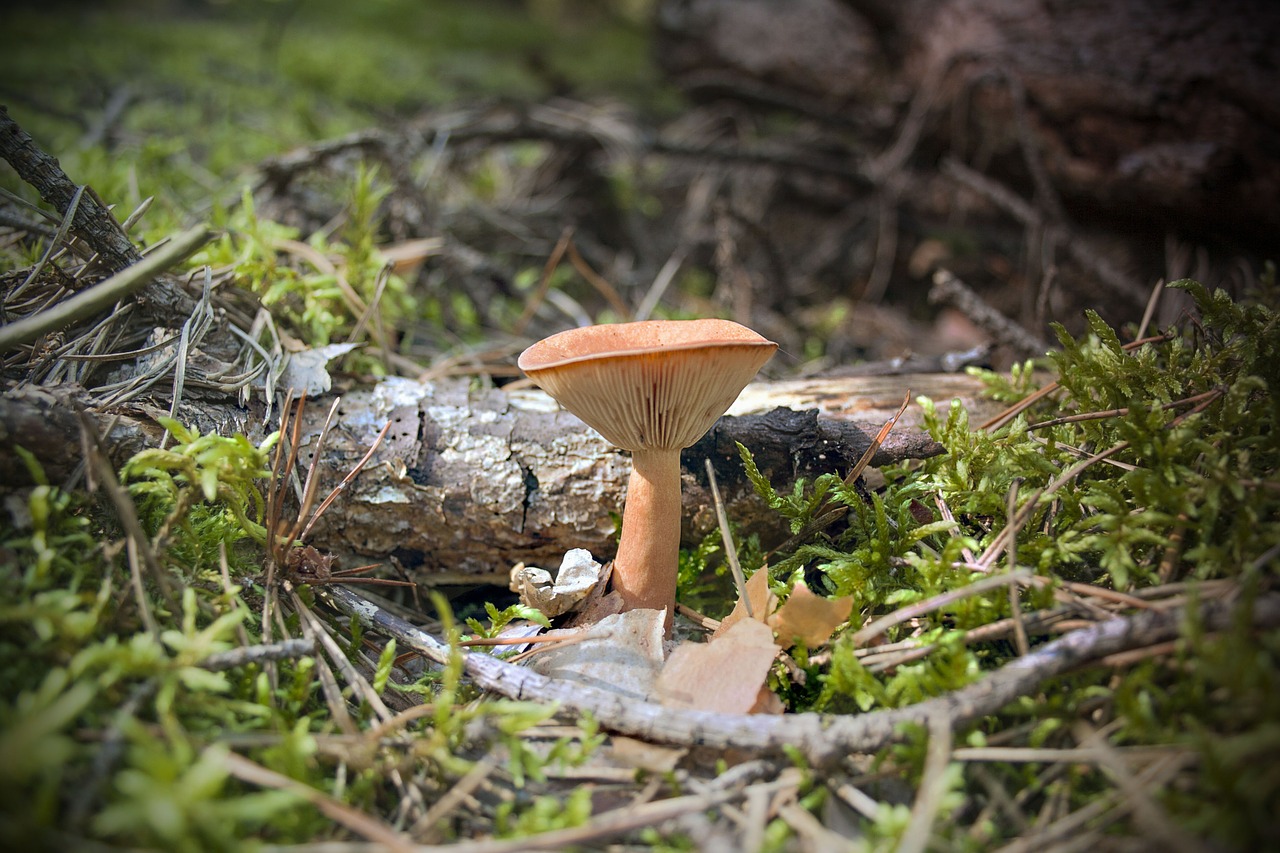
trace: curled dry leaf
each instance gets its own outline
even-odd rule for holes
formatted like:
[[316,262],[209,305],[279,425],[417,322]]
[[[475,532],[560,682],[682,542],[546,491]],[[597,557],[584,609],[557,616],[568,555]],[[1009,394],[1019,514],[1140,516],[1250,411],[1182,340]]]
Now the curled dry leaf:
[[334,358],[347,354],[360,345],[355,343],[339,343],[291,353],[289,355],[281,378],[277,383],[277,387],[293,389],[294,393],[315,396],[328,392],[333,382],[327,368],[328,362]]
[[786,602],[768,619],[768,624],[778,632],[779,639],[785,643],[799,642],[811,648],[826,644],[833,632],[848,620],[852,607],[852,596],[847,596],[833,600],[814,594],[803,581],[798,581]]
[[535,567],[517,566],[512,572],[510,589],[518,594],[523,604],[533,607],[552,618],[573,610],[602,581],[601,564],[595,561],[586,549],[572,549],[566,553],[554,580],[546,570]]
[[672,707],[682,707],[724,713],[747,713],[756,708],[769,671],[780,649],[774,642],[772,629],[760,621],[744,617],[706,644],[685,643],[675,648],[657,679],[657,692],[662,704]]
[[712,640],[721,637],[735,624],[742,620],[753,619],[762,623],[771,615],[777,603],[777,599],[768,589],[768,570],[762,569],[755,572],[745,585],[746,593],[746,600],[750,602],[750,615],[741,597],[730,613],[712,634]]

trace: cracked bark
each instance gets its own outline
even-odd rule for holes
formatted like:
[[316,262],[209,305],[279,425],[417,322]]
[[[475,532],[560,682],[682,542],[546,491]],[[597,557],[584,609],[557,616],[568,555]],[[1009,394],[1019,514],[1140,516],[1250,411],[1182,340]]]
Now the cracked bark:
[[[364,454],[386,421],[392,426],[369,464],[315,528],[308,543],[337,554],[341,563],[395,559],[412,574],[425,577],[438,572],[485,574],[505,570],[516,562],[555,567],[567,549],[582,546],[603,560],[614,555],[616,517],[623,504],[631,459],[539,392],[472,388],[468,382],[420,383],[395,379],[345,393],[319,462],[321,495],[339,481]],[[788,533],[745,481],[735,442],[743,442],[778,488],[789,489],[796,477],[847,471],[900,402],[907,388],[942,401],[957,397],[973,412],[992,408],[977,397],[982,383],[964,375],[930,374],[763,383],[748,387],[733,410],[744,415],[722,418],[702,440],[683,453],[684,542],[691,545],[716,527],[715,516],[702,462],[712,458],[731,519],[767,543]],[[79,461],[75,408],[82,398],[73,387],[12,391],[0,397],[0,445],[21,444],[43,462],[51,483],[73,476]],[[117,467],[138,450],[159,443],[155,416],[168,414],[168,402],[158,401],[95,413]],[[263,408],[242,409],[222,401],[186,401],[177,419],[206,433],[243,433],[256,443],[264,438]],[[913,406],[878,454],[873,465],[929,456],[940,449],[918,429],[919,409]],[[331,403],[315,399],[305,413],[299,467],[307,467],[314,457],[314,441]],[[0,454],[0,475],[11,485],[27,480],[25,469],[14,453]]]

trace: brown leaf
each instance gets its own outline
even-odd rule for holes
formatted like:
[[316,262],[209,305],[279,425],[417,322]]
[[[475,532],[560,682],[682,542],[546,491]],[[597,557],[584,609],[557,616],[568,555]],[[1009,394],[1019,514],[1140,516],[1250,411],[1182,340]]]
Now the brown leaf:
[[768,621],[777,632],[782,642],[800,642],[812,649],[825,644],[835,630],[846,622],[852,610],[852,596],[847,596],[833,600],[817,595],[810,591],[803,581],[798,581],[788,599]]
[[672,707],[683,707],[725,713],[748,713],[755,707],[769,670],[780,649],[773,641],[773,632],[767,625],[753,619],[741,619],[721,635],[704,644],[682,643],[671,654],[657,679],[656,690],[662,704]]
[[[776,607],[777,600],[768,589],[768,572],[765,567],[754,573],[745,585],[747,597],[752,607],[752,618],[763,623]],[[713,640],[723,635],[738,621],[749,618],[741,597],[731,612],[711,635]]]

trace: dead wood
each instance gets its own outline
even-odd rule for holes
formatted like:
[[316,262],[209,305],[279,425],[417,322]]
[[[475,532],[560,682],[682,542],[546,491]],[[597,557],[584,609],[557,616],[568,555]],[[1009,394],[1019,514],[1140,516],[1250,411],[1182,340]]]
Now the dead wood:
[[0,105],[0,157],[8,161],[20,178],[37,190],[41,197],[61,214],[66,215],[79,194],[71,224],[73,233],[83,238],[101,258],[108,271],[115,272],[138,262],[142,257],[106,206],[91,188],[86,187],[83,192],[64,172],[56,159],[41,150],[21,127],[10,118],[6,109]]
[[[436,573],[492,574],[518,562],[555,567],[567,549],[582,547],[605,559],[614,553],[616,515],[623,504],[630,459],[539,392],[473,388],[468,381],[417,382],[394,379],[345,393],[318,465],[320,490],[336,485],[365,453],[388,420],[392,426],[366,468],[317,525],[308,543],[344,556],[364,555],[378,561],[393,558],[405,569],[424,578]],[[847,472],[900,403],[906,389],[943,401],[958,397],[969,408],[992,408],[978,398],[982,383],[965,375],[931,375],[801,380],[750,385],[732,411],[739,414],[721,419],[704,439],[684,453],[685,544],[694,544],[717,527],[703,462],[712,460],[732,519],[766,541],[785,539],[786,531],[745,480],[735,443],[750,447],[759,466],[780,489],[789,489],[795,478]],[[0,444],[23,446],[40,460],[53,483],[75,476],[80,462],[76,409],[85,406],[86,393],[72,387],[15,389],[0,397]],[[158,444],[162,432],[155,417],[169,414],[168,404],[138,402],[93,413],[116,467],[138,450]],[[187,400],[179,406],[176,419],[205,433],[242,433],[259,443],[270,430],[262,407]],[[873,459],[876,466],[937,454],[941,449],[918,429],[919,409],[913,406]],[[329,405],[315,400],[303,418],[299,467],[311,465],[314,443]],[[28,480],[24,467],[14,454],[0,455],[0,476],[15,484]]]
[[[572,681],[551,678],[482,653],[453,651],[446,644],[346,589],[326,588],[316,592],[326,602],[371,630],[396,639],[399,647],[413,649],[436,663],[447,663],[452,653],[461,654],[465,671],[480,687],[514,699],[558,703],[563,708],[590,714],[607,730],[659,743],[745,750],[753,755],[782,753],[784,749],[796,749],[816,766],[830,766],[853,754],[873,752],[907,737],[909,726],[943,725],[953,730],[998,710],[1020,697],[1032,695],[1049,679],[1092,664],[1107,656],[1179,638],[1190,608],[1142,611],[1130,616],[1112,618],[1072,632],[1038,647],[967,687],[903,708],[856,715],[825,715],[812,712],[782,715],[724,714],[666,707]],[[1244,620],[1260,631],[1280,626],[1280,595],[1270,593],[1258,597],[1251,606],[1236,598],[1212,601],[1195,606],[1197,624],[1207,631],[1225,630]]]

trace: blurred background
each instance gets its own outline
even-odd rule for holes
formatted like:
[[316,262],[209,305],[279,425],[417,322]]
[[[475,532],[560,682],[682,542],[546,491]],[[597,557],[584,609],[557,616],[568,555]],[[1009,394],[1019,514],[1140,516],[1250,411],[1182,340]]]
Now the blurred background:
[[[1087,307],[1116,324],[1138,323],[1154,283],[1190,275],[1241,294],[1259,285],[1279,222],[1278,12],[1271,3],[1059,5],[957,0],[739,0],[379,0],[357,3],[328,0],[9,3],[0,15],[0,96],[11,117],[124,217],[153,198],[131,235],[148,245],[199,219],[226,229],[226,237],[195,258],[267,304],[297,347],[369,339],[379,352],[345,363],[358,373],[482,370],[506,382],[514,353],[530,340],[571,325],[643,317],[725,316],[750,325],[783,344],[772,375],[1007,365],[1045,352],[1055,321],[1078,333]],[[31,264],[30,217],[11,197],[0,200],[3,270]],[[0,187],[31,201],[32,190],[3,168]],[[1167,298],[1156,321],[1173,319],[1183,304]],[[945,288],[934,283],[939,268],[954,274]]]

